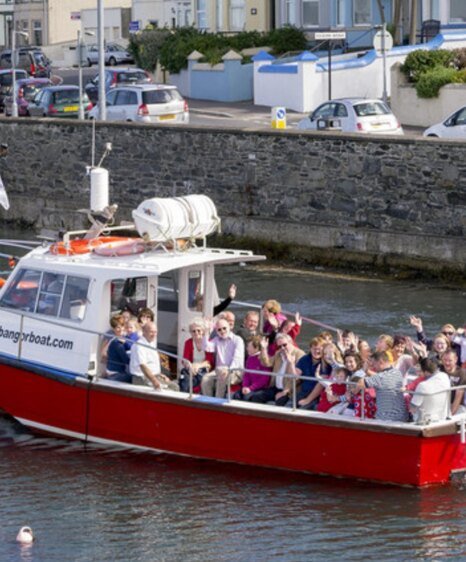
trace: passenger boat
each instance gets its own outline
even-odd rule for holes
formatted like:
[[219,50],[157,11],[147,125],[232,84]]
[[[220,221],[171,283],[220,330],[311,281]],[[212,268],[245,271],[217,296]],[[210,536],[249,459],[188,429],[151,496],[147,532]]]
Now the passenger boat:
[[[138,238],[119,236],[121,227],[111,228],[97,224],[88,231],[66,233],[62,240],[44,244],[34,248],[22,257],[0,291],[0,408],[30,429],[48,434],[98,443],[159,451],[205,459],[403,485],[420,486],[448,483],[452,474],[466,469],[465,423],[462,418],[426,425],[382,422],[204,396],[192,393],[164,391],[112,381],[101,377],[100,347],[112,313],[124,303],[135,308],[148,307],[154,311],[159,328],[158,348],[175,358],[185,342],[189,322],[201,314],[208,316],[218,301],[214,272],[219,266],[265,259],[250,252],[209,247],[205,238],[219,227],[219,220],[213,204],[205,195],[166,199],[153,199],[143,202],[133,213]],[[92,210],[108,209],[106,198],[96,189]],[[201,313],[194,297],[200,292],[203,296]],[[104,175],[95,167],[95,176]]]

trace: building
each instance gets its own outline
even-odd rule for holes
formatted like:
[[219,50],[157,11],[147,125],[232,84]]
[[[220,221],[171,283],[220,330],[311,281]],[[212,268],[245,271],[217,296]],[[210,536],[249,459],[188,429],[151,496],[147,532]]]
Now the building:
[[[72,41],[76,39],[77,31],[81,29],[81,10],[90,9],[96,9],[97,0],[15,0],[14,7],[15,29],[27,32],[29,36],[29,44],[40,45],[50,45]],[[131,0],[105,0],[105,8],[131,8]],[[109,33],[113,39],[113,29]]]
[[132,20],[139,22],[141,29],[150,24],[160,27],[179,27],[193,25],[199,29],[203,29],[210,32],[264,31],[270,30],[273,26],[273,2],[265,0],[195,0],[189,1],[177,0],[133,0]]

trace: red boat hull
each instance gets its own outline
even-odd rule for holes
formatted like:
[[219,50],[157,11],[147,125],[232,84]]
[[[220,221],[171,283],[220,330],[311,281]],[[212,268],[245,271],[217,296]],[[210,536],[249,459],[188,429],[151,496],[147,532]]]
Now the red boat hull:
[[178,396],[154,392],[142,393],[127,386],[95,384],[82,377],[65,377],[27,371],[4,363],[0,368],[0,408],[32,428],[91,441],[115,443],[210,459],[242,463],[251,465],[417,486],[446,483],[453,472],[466,469],[466,445],[462,444],[454,423],[427,431],[415,426],[395,427],[357,420],[342,420],[306,412],[298,413],[266,406],[249,407],[233,402],[229,403],[197,397],[190,401],[185,395]]

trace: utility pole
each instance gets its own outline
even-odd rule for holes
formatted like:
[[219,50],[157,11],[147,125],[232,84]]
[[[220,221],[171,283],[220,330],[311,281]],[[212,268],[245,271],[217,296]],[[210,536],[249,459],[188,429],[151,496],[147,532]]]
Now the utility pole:
[[99,114],[99,118],[102,122],[106,120],[106,101],[105,78],[105,63],[104,40],[104,11],[103,0],[98,0],[98,55],[99,77],[99,96],[98,100]]

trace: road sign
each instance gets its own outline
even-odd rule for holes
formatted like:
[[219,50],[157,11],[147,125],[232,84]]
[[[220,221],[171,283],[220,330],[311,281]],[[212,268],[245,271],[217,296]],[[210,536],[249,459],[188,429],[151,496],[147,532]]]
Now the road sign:
[[139,21],[137,20],[133,21],[130,21],[129,24],[129,32],[131,33],[138,32],[140,28],[139,25]]
[[390,32],[381,30],[379,30],[375,35],[373,41],[373,46],[378,54],[383,54],[383,50],[388,51],[393,48],[393,38]]
[[275,129],[286,129],[286,108],[282,107],[272,107],[272,121],[271,126]]
[[318,40],[339,40],[346,39],[346,32],[316,32],[315,35],[315,39]]

